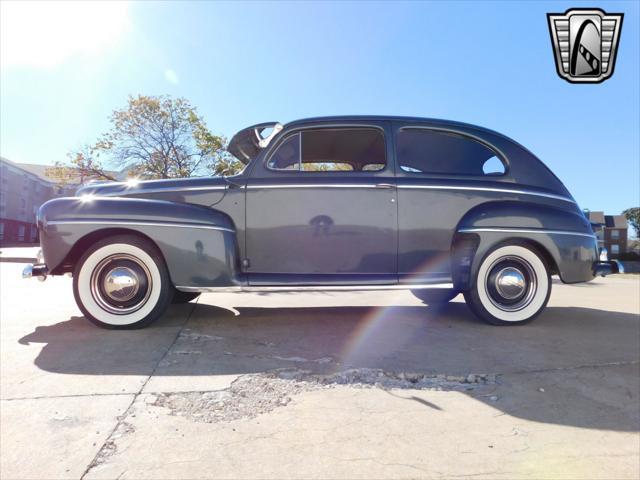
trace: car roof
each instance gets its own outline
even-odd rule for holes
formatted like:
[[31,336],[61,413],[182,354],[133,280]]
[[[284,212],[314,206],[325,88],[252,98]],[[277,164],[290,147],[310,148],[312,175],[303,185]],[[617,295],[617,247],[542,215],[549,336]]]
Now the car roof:
[[294,127],[300,125],[312,123],[324,123],[352,121],[385,121],[412,122],[437,126],[472,129],[500,136],[512,141],[513,140],[500,133],[484,127],[473,124],[451,120],[421,117],[403,116],[381,115],[341,115],[339,116],[326,116],[312,117],[295,120],[287,123],[284,128]]

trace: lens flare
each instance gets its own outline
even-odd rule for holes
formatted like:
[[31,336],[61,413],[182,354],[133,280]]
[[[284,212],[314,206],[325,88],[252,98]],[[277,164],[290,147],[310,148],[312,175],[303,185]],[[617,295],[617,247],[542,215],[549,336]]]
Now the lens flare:
[[[401,291],[397,291],[392,300],[391,305],[372,308],[357,324],[344,343],[341,354],[342,362],[345,366],[354,366],[360,360],[372,354],[379,358],[394,354],[403,350],[423,329],[424,323],[398,325],[406,315],[403,307],[398,305],[405,294]],[[449,278],[451,269],[450,264],[450,255],[448,251],[430,257],[410,273],[408,277],[412,282],[424,284],[424,277],[440,274]]]

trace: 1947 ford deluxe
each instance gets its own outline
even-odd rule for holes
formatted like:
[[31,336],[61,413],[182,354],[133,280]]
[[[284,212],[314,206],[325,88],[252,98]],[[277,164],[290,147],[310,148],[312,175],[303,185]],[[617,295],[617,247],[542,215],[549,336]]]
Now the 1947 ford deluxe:
[[505,136],[483,128],[455,122],[417,118],[359,116],[305,119],[284,125],[274,122],[252,126],[234,135],[228,150],[246,165],[242,174],[226,178],[200,178],[97,184],[80,187],[76,197],[50,200],[40,208],[37,219],[42,249],[42,262],[26,267],[24,277],[72,274],[74,296],[86,319],[105,328],[139,328],[160,317],[171,302],[190,302],[202,292],[237,290],[250,291],[408,289],[427,303],[445,303],[461,292],[474,314],[495,325],[523,324],[544,310],[551,292],[551,275],[557,274],[564,283],[584,282],[609,271],[607,264],[598,262],[597,242],[591,226],[562,182],[535,155]]

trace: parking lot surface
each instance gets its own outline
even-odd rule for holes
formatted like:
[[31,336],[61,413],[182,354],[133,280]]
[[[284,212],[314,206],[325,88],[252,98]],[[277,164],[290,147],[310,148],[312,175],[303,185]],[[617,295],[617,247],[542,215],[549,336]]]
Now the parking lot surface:
[[20,280],[21,263],[0,262],[1,369],[0,478],[460,478],[639,478],[640,469],[640,277],[618,275],[576,286],[556,283],[546,312],[528,326],[500,328],[484,324],[471,315],[460,296],[442,308],[427,306],[407,292],[204,294],[194,303],[173,306],[163,319],[145,330],[103,331],[84,319],[73,301],[70,277],[55,277],[44,282]]

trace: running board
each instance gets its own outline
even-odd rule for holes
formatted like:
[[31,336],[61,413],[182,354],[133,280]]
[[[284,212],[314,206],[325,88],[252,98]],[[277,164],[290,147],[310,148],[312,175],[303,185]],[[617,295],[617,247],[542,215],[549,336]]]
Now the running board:
[[220,293],[243,292],[271,292],[316,291],[368,291],[391,290],[408,290],[431,289],[454,289],[453,283],[439,283],[437,284],[405,284],[383,285],[333,285],[311,286],[281,285],[283,286],[238,286],[216,287],[205,287],[175,286],[177,290],[185,292],[201,292]]

